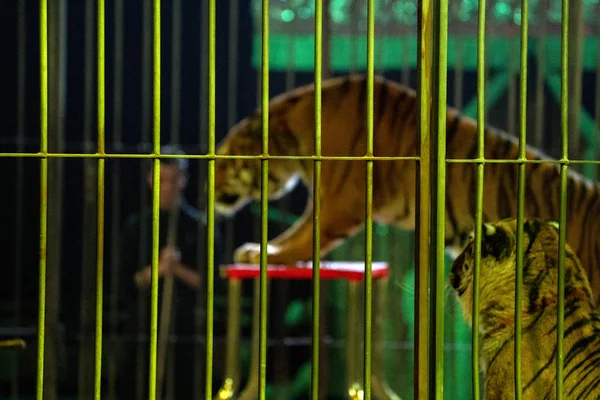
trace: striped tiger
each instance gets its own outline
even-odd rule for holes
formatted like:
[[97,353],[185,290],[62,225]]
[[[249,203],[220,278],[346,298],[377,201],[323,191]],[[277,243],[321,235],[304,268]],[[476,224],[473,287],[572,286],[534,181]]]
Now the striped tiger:
[[[322,160],[320,235],[321,256],[325,255],[363,226],[365,217],[365,161],[338,160]],[[322,156],[365,156],[367,148],[366,121],[367,79],[364,75],[351,75],[324,80],[322,84]],[[374,156],[418,156],[418,104],[415,90],[376,75],[374,82]],[[314,84],[309,84],[275,97],[269,103],[269,135],[268,150],[270,156],[310,156],[314,154]],[[415,229],[416,160],[379,160],[373,162],[373,220],[408,230]],[[588,270],[592,286],[600,294],[600,269],[593,267],[600,264],[599,218],[600,210],[599,186],[571,170],[568,174],[568,240]],[[457,255],[473,226],[475,213],[476,163],[448,163],[446,175],[446,212],[445,231],[446,247]],[[217,159],[215,170],[215,207],[218,213],[232,215],[252,199],[260,200],[261,163],[259,159],[238,158],[234,159]],[[560,166],[556,163],[533,163],[526,166],[525,203],[525,216],[559,220],[560,190]],[[485,164],[483,214],[484,222],[517,216],[518,164]],[[313,224],[313,203],[310,198],[302,217],[287,230],[269,242],[267,262],[276,264],[310,260],[312,256]],[[274,158],[269,160],[268,177],[268,194],[270,199],[277,199],[288,193],[301,180],[312,194],[314,161],[307,159]],[[260,110],[236,123],[218,145],[217,155],[262,155],[262,126]],[[463,115],[455,108],[447,107],[447,159],[475,159],[477,150],[477,121]],[[519,151],[517,138],[487,126],[485,132],[485,159],[517,159]],[[235,250],[235,262],[258,263],[260,247],[255,243],[246,243]],[[528,145],[527,159],[552,160],[548,156]]]
[[[523,264],[521,354],[522,399],[556,399],[556,389],[558,255],[559,243],[558,224],[553,221],[544,221],[536,218],[526,219],[523,226],[522,244],[518,244],[516,236],[517,220],[512,218],[483,224],[479,280],[480,296],[480,316],[478,329],[480,333],[480,366],[484,375],[485,398],[489,400],[514,399],[515,283],[517,246],[523,246]],[[563,393],[565,399],[600,399],[600,317],[592,300],[592,293],[584,270],[578,258],[567,243],[565,250],[565,277]],[[474,242],[471,237],[468,245],[453,262],[449,279],[467,322],[472,324],[473,298]]]

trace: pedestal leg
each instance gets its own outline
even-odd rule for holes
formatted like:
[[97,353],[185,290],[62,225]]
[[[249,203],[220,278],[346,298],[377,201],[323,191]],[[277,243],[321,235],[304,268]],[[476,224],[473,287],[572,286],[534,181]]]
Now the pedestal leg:
[[358,400],[362,399],[364,395],[359,374],[359,365],[361,365],[358,354],[359,342],[358,336],[361,329],[359,326],[358,315],[359,306],[358,285],[358,281],[350,281],[348,288],[348,325],[347,330],[348,334],[347,347],[347,371],[348,397],[352,400]]
[[229,279],[228,284],[227,326],[225,372],[225,379],[223,385],[219,390],[215,398],[220,400],[233,399],[235,394],[239,387],[239,360],[240,338],[241,289],[241,280],[237,279]]
[[388,282],[388,277],[374,280],[375,281],[377,301],[374,304],[372,315],[373,317],[373,322],[372,326],[373,330],[373,351],[371,380],[373,393],[376,398],[382,400],[401,400],[399,396],[391,389],[384,378],[383,359],[383,327],[384,315],[386,315],[387,288]]
[[253,306],[252,331],[252,344],[250,369],[246,386],[241,393],[238,400],[253,400],[258,398],[259,378],[259,373],[258,369],[259,365],[259,345],[260,323],[260,279],[254,279]]

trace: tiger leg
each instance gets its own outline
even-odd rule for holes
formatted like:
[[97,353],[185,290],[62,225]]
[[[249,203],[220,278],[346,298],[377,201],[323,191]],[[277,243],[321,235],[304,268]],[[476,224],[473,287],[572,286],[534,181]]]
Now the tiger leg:
[[[289,230],[283,233],[283,238],[278,237],[268,243],[267,254],[267,264],[294,264],[299,261],[307,261],[313,258],[313,212],[305,213],[302,219]],[[321,213],[321,224],[320,247],[322,256],[332,249],[338,242],[357,230],[361,222],[355,216],[343,214],[322,208]],[[239,263],[260,264],[260,244],[254,243],[247,243],[235,250],[234,261]]]

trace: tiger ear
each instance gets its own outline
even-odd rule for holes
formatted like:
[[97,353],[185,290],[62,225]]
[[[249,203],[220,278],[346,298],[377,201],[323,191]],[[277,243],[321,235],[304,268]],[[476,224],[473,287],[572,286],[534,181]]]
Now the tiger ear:
[[548,222],[547,220],[547,224],[551,226],[557,230],[558,232],[559,230],[559,224],[558,222],[553,220],[549,220]]

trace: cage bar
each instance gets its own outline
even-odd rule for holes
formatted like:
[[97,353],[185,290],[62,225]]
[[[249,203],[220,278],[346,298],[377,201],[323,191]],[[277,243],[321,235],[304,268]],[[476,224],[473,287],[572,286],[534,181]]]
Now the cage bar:
[[[120,230],[121,207],[120,200],[121,189],[120,182],[121,169],[120,160],[112,165],[111,184],[112,189],[111,200],[111,233],[110,281],[109,285],[111,289],[109,293],[110,314],[109,319],[110,345],[109,352],[110,356],[107,360],[107,397],[112,400],[116,399],[116,389],[117,367],[115,356],[117,355],[118,345],[121,341],[118,331],[118,295],[121,247],[120,242],[121,235]],[[113,118],[112,122],[113,142],[113,148],[120,150],[122,146],[123,100],[123,38],[124,34],[123,29],[124,24],[123,17],[123,2],[117,2],[113,5],[114,19],[113,31],[114,37],[114,51],[113,70],[114,82],[112,104],[113,102]]]
[[521,363],[522,315],[523,257],[523,236],[525,203],[526,155],[527,87],[527,73],[528,31],[528,0],[522,0],[521,7],[520,64],[520,75],[519,96],[520,100],[519,133],[519,155],[518,159],[522,162],[518,164],[518,191],[517,214],[517,232],[516,239],[517,243],[516,256],[515,311],[515,337],[514,348],[515,360],[514,369],[515,399],[518,400],[522,398],[522,367]]
[[[227,75],[228,83],[227,102],[228,100],[227,126],[232,126],[236,123],[237,117],[238,79],[237,75],[238,63],[238,53],[239,49],[238,38],[238,30],[239,12],[237,6],[230,4],[229,9],[228,66],[228,73]],[[234,250],[234,241],[235,237],[234,232],[235,227],[233,219],[227,219],[225,222],[225,254],[233,254]],[[290,50],[294,47],[294,41],[291,41]]]
[[[600,39],[596,44],[597,59],[595,75],[596,75],[595,84],[595,115],[596,127],[593,144],[594,151],[593,152],[594,158],[598,157],[599,144],[600,138]],[[594,172],[591,178],[595,180],[598,175],[598,167],[594,165],[593,172]],[[600,20],[598,25],[600,26]]]
[[[26,77],[27,73],[26,50],[27,41],[26,24],[26,0],[18,0],[17,34],[17,96],[16,100],[17,104],[17,152],[24,152],[25,148],[25,128],[26,106]],[[13,325],[20,327],[22,315],[23,254],[22,247],[24,242],[23,237],[23,221],[24,179],[17,179],[16,186],[16,195],[15,257],[15,277],[14,281],[15,295],[15,300],[13,318]],[[11,399],[17,399],[19,395],[18,379],[20,370],[18,357],[14,357],[13,363],[10,387]],[[18,177],[24,176],[24,158],[17,158],[16,173]]]
[[[57,158],[48,160],[48,169],[47,204],[48,208],[47,243],[46,307],[45,332],[46,337],[45,348],[44,397],[51,400],[57,397],[58,369],[58,359],[60,355],[57,346],[62,335],[59,330],[60,284],[60,277],[62,261],[61,254],[63,210],[62,206],[63,194],[63,159]],[[48,151],[58,153],[63,152],[63,134],[65,113],[66,53],[66,0],[55,0],[48,3],[48,73]]]
[[[105,209],[104,211],[105,194],[104,186],[105,180],[105,160],[101,156],[97,161],[97,262],[96,289],[96,321],[95,344],[95,365],[94,396],[95,400],[101,400],[102,347],[103,343],[103,288]],[[98,114],[98,153],[102,156],[105,152],[105,0],[98,0],[98,48],[97,52],[98,76],[97,100]]]
[[[167,398],[172,400],[174,387],[173,376],[174,370],[166,364],[175,365],[173,348],[174,344],[170,343],[170,338],[172,331],[173,312],[177,313],[173,308],[174,278],[171,274],[163,278],[163,286],[160,317],[158,344],[157,375],[157,397],[162,398],[162,390],[166,379],[167,387]],[[181,58],[181,0],[174,0],[172,7],[171,17],[172,21],[171,68],[171,108],[170,135],[172,144],[178,144],[180,135],[180,116],[179,112],[180,106],[180,92],[181,76],[180,72]],[[167,247],[177,247],[177,237],[179,217],[179,211],[177,207],[170,210],[168,215]],[[165,378],[165,371],[168,372]]]
[[[145,148],[150,141],[151,134],[150,129],[152,102],[151,104],[152,82],[151,68],[152,62],[152,14],[153,0],[143,0],[142,19],[143,23],[142,36],[142,71],[141,94],[142,98],[141,121],[141,138],[142,148]],[[147,350],[141,341],[138,341],[136,359],[137,359],[136,378],[136,400],[140,400],[144,399],[143,393],[144,391],[143,386],[147,385],[144,381],[144,375],[143,366],[149,363]],[[149,332],[149,323],[146,310],[149,305],[148,298],[143,293],[138,292],[137,316],[138,322],[136,332],[139,338],[139,332]],[[144,259],[148,253],[152,254],[146,242],[141,240],[138,248],[140,259]],[[148,223],[147,219],[143,218],[140,222],[140,237],[143,237],[148,230],[153,228]],[[145,188],[141,184],[140,189],[140,206],[148,203],[148,194]],[[148,173],[153,173],[153,166],[151,172],[142,167],[140,169],[140,181],[145,181]],[[146,155],[144,159],[152,155]]]
[[172,36],[171,53],[171,125],[170,134],[172,143],[179,143],[180,129],[180,110],[181,96],[180,92],[181,86],[181,37],[182,33],[181,26],[182,11],[181,0],[173,0],[172,7],[172,27],[171,32]]
[[545,18],[541,18],[537,29],[538,33],[537,44],[537,53],[536,62],[537,66],[536,77],[535,115],[534,144],[537,148],[542,148],[543,140],[543,134],[545,130],[544,113],[545,100],[544,95],[544,85],[546,70],[546,22]]
[[[259,383],[259,396],[260,400],[266,400],[266,373],[267,351],[266,345],[267,337],[267,297],[268,293],[267,270],[268,220],[268,173],[269,159],[261,159],[261,227],[260,250],[260,318],[259,347],[259,369],[258,373]],[[262,0],[262,37],[261,94],[262,138],[262,151],[263,155],[268,156],[269,150],[268,145],[269,123],[269,0]]]
[[[372,349],[372,261],[373,217],[372,213],[373,203],[373,160],[366,160],[366,167],[365,237],[365,263],[364,298],[364,379],[364,399],[370,400],[372,391],[371,384]],[[366,96],[367,98],[366,111],[367,156],[373,156],[374,110],[374,75],[375,53],[375,15],[374,0],[368,0],[367,9],[367,86]]]
[[[200,146],[200,153],[208,153],[207,133],[208,129],[208,116],[206,111],[208,108],[207,98],[208,92],[208,57],[200,56],[200,63],[199,108],[198,112],[199,118],[198,122],[199,130],[198,142]],[[200,30],[199,35],[200,49],[200,55],[208,55],[208,41],[209,9],[208,2],[205,1],[200,4]],[[197,313],[196,318],[195,330],[197,335],[206,334],[206,327],[207,317],[205,312],[207,299],[206,294],[207,283],[205,278],[202,285],[205,290],[198,293],[197,304],[203,309]],[[198,190],[198,204],[200,209],[208,211],[206,207],[208,192],[208,187],[206,193],[201,189],[207,179],[208,171],[208,166],[203,162],[199,162],[199,169],[198,180],[200,190]],[[206,364],[206,347],[198,344],[195,346],[196,370],[196,377],[206,376],[208,366]],[[199,249],[206,246],[208,236],[203,226],[199,224],[198,229],[196,245]],[[195,399],[199,400],[205,398],[206,386],[202,387],[203,379],[197,379],[195,387]],[[198,256],[197,261],[197,272],[203,277],[206,270],[206,266],[202,259]],[[232,248],[226,247],[226,251],[233,251]]]
[[564,337],[564,321],[565,313],[564,309],[565,305],[564,293],[565,289],[565,255],[566,233],[567,226],[566,221],[567,181],[567,172],[569,157],[569,148],[570,146],[568,134],[569,126],[569,59],[569,35],[570,31],[569,22],[569,0],[562,0],[561,31],[561,89],[560,93],[561,109],[561,140],[562,148],[561,163],[560,171],[561,175],[561,182],[559,228],[558,273],[558,277],[557,326],[557,333],[556,374],[556,396],[557,400],[561,400],[563,397]]
[[[160,183],[160,161],[157,157],[153,159],[152,194],[152,252],[151,275],[151,302],[150,335],[149,388],[149,400],[156,400],[157,396],[157,356],[158,324],[158,287],[159,239],[159,235]],[[153,154],[160,154],[160,126],[161,70],[161,0],[154,0],[153,5],[153,114]]]
[[443,399],[444,356],[444,282],[445,212],[446,157],[446,108],[447,86],[447,51],[448,29],[448,0],[438,0],[433,3],[433,84],[433,92],[432,123],[433,127],[431,153],[434,173],[431,180],[432,186],[432,201],[434,208],[432,212],[432,226],[435,226],[436,233],[432,240],[432,290],[431,305],[435,308],[431,314],[430,340],[435,343],[431,343],[429,377],[430,395],[437,399]]
[[486,0],[480,0],[478,6],[477,57],[477,134],[478,138],[477,159],[481,161],[477,165],[476,205],[475,212],[475,255],[474,253],[475,263],[473,273],[473,300],[472,347],[472,368],[473,399],[480,399],[480,393],[479,364],[480,354],[479,328],[480,314],[480,285],[481,249],[483,214],[483,188],[485,155],[484,154],[485,116],[486,116],[485,99],[485,80],[486,76],[485,51],[485,43],[486,15],[487,7]]
[[[205,384],[206,398],[209,399],[212,397],[212,364],[213,360],[214,292],[214,240],[215,218],[214,212],[215,196],[214,184],[215,180],[215,160],[208,160],[208,181],[207,218],[207,275],[206,346],[206,380]],[[215,154],[215,137],[216,133],[215,126],[216,92],[216,0],[210,0],[208,6],[208,92],[208,154]]]
[[[312,279],[313,285],[312,308],[312,352],[311,375],[311,397],[315,399],[319,398],[319,362],[320,322],[320,225],[321,199],[321,161],[317,160],[314,163],[313,218],[313,252]],[[321,156],[322,110],[323,47],[323,0],[315,0],[315,11],[314,68],[315,120],[314,147],[316,156]]]
[[[569,140],[568,148],[571,153],[575,155],[575,158],[579,158],[581,153],[581,137],[580,122],[582,90],[582,74],[583,70],[582,65],[584,40],[583,42],[583,0],[572,1],[568,11],[570,13],[565,17],[569,19],[568,36],[567,35],[569,60],[568,69],[568,79],[571,83],[568,87],[570,92],[568,99],[568,114]],[[582,171],[582,167],[587,168],[587,164],[582,166],[576,166],[574,170]]]
[[[83,206],[82,215],[82,263],[80,287],[80,334],[78,372],[78,398],[83,399],[90,396],[94,389],[94,349],[92,327],[94,315],[94,306],[91,294],[95,292],[95,268],[97,257],[95,253],[97,245],[94,235],[97,231],[97,192],[97,164],[94,159],[83,158],[84,180],[84,189],[82,195]],[[94,23],[95,2],[91,0],[85,1],[84,53],[85,70],[84,75],[84,115],[83,136],[84,140],[83,153],[93,153],[92,131],[94,127],[94,68],[98,66],[94,58],[94,32],[98,30],[98,25]]]
[[[594,149],[594,158],[598,158],[598,150],[599,146],[598,142],[600,139],[600,40],[598,40],[596,44],[596,53],[597,57],[596,68],[596,88],[594,92],[594,98],[596,101],[596,109],[595,113],[596,127],[596,133],[594,136],[594,141],[593,145]],[[594,174],[590,177],[595,180],[598,175],[598,166],[594,166]],[[600,21],[598,21],[598,26],[600,26]]]
[[414,397],[420,399],[428,398],[429,389],[428,384],[429,363],[427,342],[429,325],[428,305],[430,254],[429,240],[431,231],[431,206],[430,202],[431,190],[431,121],[430,117],[431,103],[431,76],[432,38],[431,34],[432,22],[431,3],[420,1],[418,5],[418,36],[417,77],[418,81],[417,100],[419,107],[418,129],[419,143],[418,181],[416,195],[417,210],[415,235],[418,239],[415,248],[415,290],[414,311],[415,315],[414,390]]
[[[39,290],[38,344],[36,384],[36,400],[43,400],[44,389],[45,343],[46,296],[47,256],[48,182],[48,159],[44,157],[40,159],[40,233]],[[40,136],[40,153],[44,154],[48,152],[48,37],[48,9],[47,0],[40,0],[39,6],[40,24]]]

